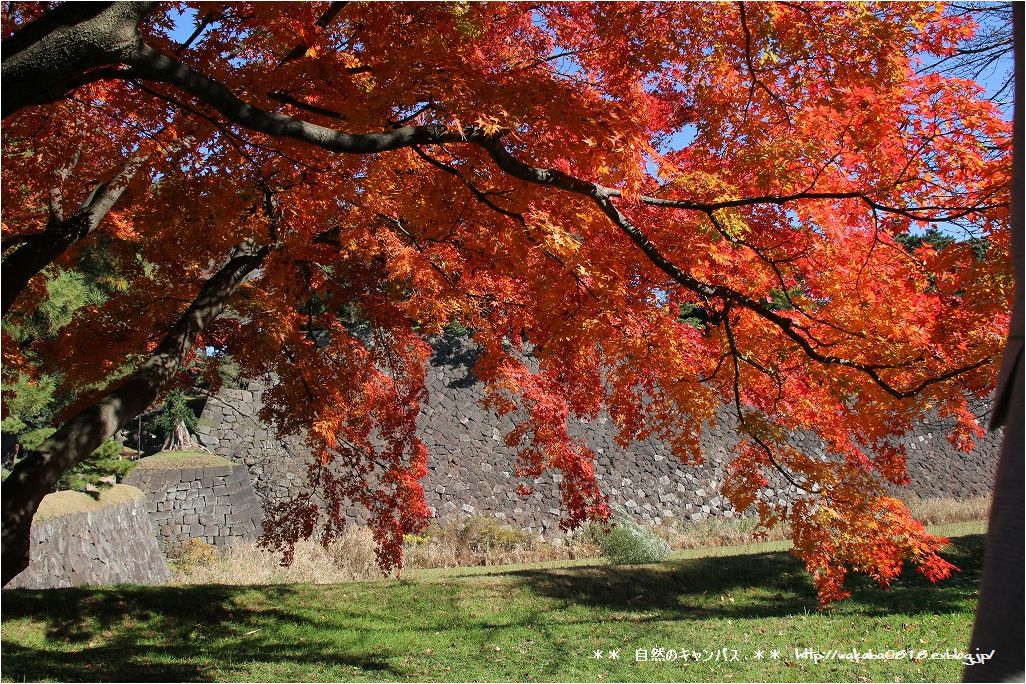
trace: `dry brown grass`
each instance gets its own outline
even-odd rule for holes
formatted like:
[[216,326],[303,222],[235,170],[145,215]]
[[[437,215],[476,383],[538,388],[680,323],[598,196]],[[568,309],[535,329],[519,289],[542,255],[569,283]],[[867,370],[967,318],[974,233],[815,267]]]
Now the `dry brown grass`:
[[786,523],[778,525],[760,535],[756,534],[756,519],[749,517],[731,519],[709,518],[699,521],[690,521],[686,523],[674,523],[655,526],[652,530],[667,542],[673,551],[711,547],[748,545],[756,542],[781,540],[789,537],[789,527]]
[[144,495],[142,491],[131,485],[117,484],[102,489],[94,496],[83,492],[67,490],[63,490],[51,493],[43,498],[33,518],[34,522],[76,513],[98,510],[110,505],[134,499],[140,498]]
[[991,497],[987,495],[965,499],[941,498],[922,499],[914,498],[906,498],[906,503],[916,518],[927,525],[937,525],[982,520],[986,520],[989,512]]
[[[222,553],[211,546],[197,541],[185,546],[179,558],[174,561],[174,583],[244,585],[303,583],[322,584],[382,578],[376,561],[374,540],[368,527],[352,526],[326,548],[314,541],[299,542],[291,567],[281,567],[279,554],[260,548],[254,543],[237,544]],[[422,536],[409,536],[404,546],[404,567],[408,570],[518,564],[599,557],[600,553],[586,532],[560,545],[555,545],[489,518],[473,517],[445,525],[432,524]],[[653,531],[668,542],[673,551],[722,546],[739,546],[788,538],[789,531],[786,525],[778,526],[765,535],[757,536],[753,518],[713,519],[654,527]],[[985,519],[989,505],[989,496],[963,500],[947,499],[912,500],[908,504],[917,517],[929,526]]]
[[[172,563],[175,571],[173,582],[180,584],[223,584],[227,585],[280,584],[302,582],[320,584],[375,579],[383,577],[376,561],[374,540],[368,527],[352,526],[326,547],[315,541],[304,541],[297,544],[293,563],[288,567],[281,567],[281,555],[261,548],[255,543],[236,544],[221,552],[211,545],[195,540],[184,546]],[[557,546],[487,518],[469,518],[446,526],[432,525],[423,536],[409,536],[404,547],[404,567],[409,570],[418,569],[501,565],[594,557],[598,555],[597,548],[579,541]]]
[[416,569],[505,565],[593,557],[598,555],[597,547],[584,541],[580,535],[557,545],[504,524],[493,518],[474,516],[455,523],[444,525],[432,524],[422,536],[409,536],[404,547],[407,568]]
[[380,578],[382,574],[375,560],[374,541],[368,528],[355,526],[348,529],[326,548],[316,541],[302,541],[297,544],[293,563],[287,567],[281,566],[281,554],[260,547],[255,543],[239,543],[221,553],[211,545],[196,540],[185,546],[180,556],[173,561],[174,571],[173,584],[261,585],[301,583],[324,584]]

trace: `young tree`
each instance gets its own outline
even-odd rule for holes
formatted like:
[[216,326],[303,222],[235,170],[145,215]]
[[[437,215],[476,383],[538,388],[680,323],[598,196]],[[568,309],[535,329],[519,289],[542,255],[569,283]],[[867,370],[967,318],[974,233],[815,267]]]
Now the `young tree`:
[[209,451],[194,441],[191,431],[197,426],[197,416],[187,404],[184,393],[180,390],[174,390],[166,396],[164,403],[153,422],[154,426],[165,435],[161,449],[173,451]]
[[[567,433],[567,418],[608,411],[624,443],[658,435],[685,464],[700,460],[699,432],[724,401],[734,407],[742,439],[723,490],[739,510],[751,506],[768,470],[778,471],[805,493],[789,505],[759,507],[763,526],[787,522],[824,603],[843,597],[847,571],[866,572],[885,586],[909,559],[933,581],[951,572],[932,536],[880,484],[905,482],[905,453],[893,440],[930,411],[958,419],[950,440],[967,449],[982,431],[965,401],[990,394],[1008,322],[1010,127],[973,81],[916,72],[915,54],[948,55],[972,30],[971,20],[922,4],[801,4],[781,3],[304,4],[240,3],[10,5],[4,17],[4,267],[20,274],[6,318],[31,313],[41,270],[103,233],[156,266],[135,278],[131,294],[77,318],[54,345],[8,354],[6,369],[57,367],[80,383],[101,368],[126,368],[126,380],[75,413],[6,480],[3,492],[4,581],[23,566],[30,514],[59,474],[162,393],[196,345],[215,340],[250,374],[277,373],[265,416],[285,432],[305,430],[316,455],[310,482],[326,502],[325,539],[339,530],[341,501],[358,500],[370,509],[383,567],[400,562],[402,535],[423,523],[426,452],[414,433],[430,336],[452,322],[468,327],[483,350],[475,369],[499,411],[521,410],[508,442],[521,447],[518,470],[529,477],[558,467],[568,527],[607,513],[588,449]],[[100,194],[118,158],[147,159],[115,202],[71,226],[48,198]],[[318,508],[306,497],[271,518],[266,539],[284,548],[315,529]],[[897,238],[934,224],[975,238],[906,250]],[[833,455],[820,460],[786,445],[794,430],[814,431]],[[172,25],[191,19],[196,28],[185,41],[172,39]],[[37,259],[18,245],[57,244]],[[355,311],[371,335],[357,336],[348,324]],[[521,354],[528,343],[540,366],[532,371]]]

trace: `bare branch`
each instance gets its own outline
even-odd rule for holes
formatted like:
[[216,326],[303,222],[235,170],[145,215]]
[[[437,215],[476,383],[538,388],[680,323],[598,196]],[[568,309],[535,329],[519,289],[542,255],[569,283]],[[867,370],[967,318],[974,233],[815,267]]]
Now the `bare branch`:
[[[315,23],[316,27],[323,28],[327,27],[348,3],[336,1],[331,3],[329,7],[318,19]],[[301,42],[295,45],[279,62],[275,68],[277,70],[287,63],[298,59],[304,55],[309,48],[305,43]]]

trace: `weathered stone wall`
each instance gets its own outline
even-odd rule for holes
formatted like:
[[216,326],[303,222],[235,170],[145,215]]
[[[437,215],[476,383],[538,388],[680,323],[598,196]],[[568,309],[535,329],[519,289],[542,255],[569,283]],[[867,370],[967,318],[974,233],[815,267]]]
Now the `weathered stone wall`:
[[32,522],[30,547],[30,566],[4,588],[44,589],[90,585],[125,584],[162,584],[170,578],[168,566],[157,544],[152,523],[146,511],[142,491],[137,499],[114,503],[98,510],[73,513]]
[[280,440],[275,438],[273,430],[258,419],[257,414],[262,406],[261,396],[265,385],[258,381],[250,381],[247,389],[223,389],[218,395],[208,399],[198,421],[196,432],[200,442],[212,451],[248,468],[253,485],[266,510],[268,504],[288,499],[301,489],[307,480],[306,460],[308,452],[301,438],[293,436]]
[[[527,482],[535,491],[526,499],[515,492],[522,480],[514,474],[515,450],[506,446],[502,438],[514,426],[509,416],[501,417],[482,408],[483,387],[472,374],[475,350],[461,339],[438,340],[427,376],[429,398],[419,418],[419,432],[430,452],[430,471],[424,481],[427,502],[442,520],[471,515],[491,515],[530,532],[555,533],[559,522],[558,473],[548,474],[538,481]],[[718,492],[737,443],[734,415],[726,408],[720,411],[716,426],[703,431],[702,442],[706,460],[702,466],[686,466],[674,459],[666,445],[653,440],[622,449],[613,439],[614,431],[607,417],[571,426],[571,432],[585,439],[597,452],[596,473],[609,499],[645,521],[696,520],[709,516],[733,517],[738,514]],[[249,467],[257,493],[267,506],[297,494],[306,482],[306,451],[300,439],[292,437],[280,440],[257,418],[264,384],[251,380],[246,389],[228,389],[207,402],[197,430],[201,442],[217,453]],[[999,435],[988,435],[971,455],[958,452],[943,438],[948,426],[941,422],[927,424],[908,437],[910,493],[923,497],[966,497],[988,493],[996,464]],[[774,473],[770,473],[770,485],[759,494],[766,499],[792,498],[797,491]],[[792,444],[811,454],[826,457],[822,445],[809,435],[793,435]],[[353,505],[346,510],[349,520],[363,522],[364,512]]]
[[247,468],[241,465],[226,465],[188,468],[136,468],[127,475],[124,482],[145,491],[145,508],[154,524],[160,546],[166,553],[175,554],[182,544],[192,539],[199,539],[215,546],[228,546],[238,541],[252,541],[259,535],[263,518],[263,508],[253,489]]

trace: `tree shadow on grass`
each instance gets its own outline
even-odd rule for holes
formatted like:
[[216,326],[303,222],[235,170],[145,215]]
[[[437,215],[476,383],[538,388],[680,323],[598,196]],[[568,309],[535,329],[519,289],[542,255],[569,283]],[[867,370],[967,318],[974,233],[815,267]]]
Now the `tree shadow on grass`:
[[967,607],[975,609],[981,575],[985,536],[981,533],[951,539],[951,544],[940,554],[958,568],[949,579],[933,584],[913,569],[906,567],[901,577],[888,589],[883,589],[864,576],[855,577],[848,583],[852,593],[851,603],[858,607],[859,614],[871,617],[895,614],[944,614],[964,611]]
[[[598,566],[516,571],[477,578],[454,578],[431,584],[368,584],[240,587],[219,586],[86,588],[43,591],[14,590],[2,592],[4,621],[3,672],[4,680],[115,681],[211,681],[229,679],[307,679],[316,671],[326,680],[430,678],[432,670],[405,663],[409,640],[422,633],[476,652],[500,639],[525,636],[550,642],[578,626],[588,629],[615,622],[696,621],[721,618],[750,619],[781,617],[816,612],[816,596],[810,577],[798,560],[782,552],[681,560],[651,566]],[[963,571],[937,587],[910,571],[884,591],[863,578],[852,579],[853,598],[828,609],[854,619],[895,614],[950,614],[971,609],[978,585],[983,539],[978,535],[956,539],[945,555]]]
[[[335,669],[371,672],[373,678],[385,679],[396,675],[382,657],[342,653],[333,635],[337,625],[315,624],[311,618],[274,606],[289,605],[292,589],[285,586],[251,587],[193,586],[185,587],[131,587],[62,589],[42,591],[15,590],[3,592],[2,603],[5,633],[20,617],[44,623],[45,645],[35,647],[5,639],[3,646],[3,680],[112,681],[212,681],[226,677],[238,666],[243,677],[247,666],[256,663],[323,666]],[[262,597],[258,602],[245,601],[245,594],[252,596],[255,588]],[[281,639],[282,634],[297,635],[292,639]]]
[[[678,560],[655,565],[629,566],[596,566],[568,569],[514,571],[508,575],[531,592],[569,604],[580,604],[616,612],[647,612],[657,619],[690,620],[713,618],[753,619],[784,616],[817,611],[817,597],[811,578],[800,561],[784,552]],[[963,612],[975,596],[978,587],[983,539],[981,534],[954,539],[943,555],[961,569],[951,579],[934,585],[909,568],[887,588],[882,588],[863,576],[852,576],[848,581],[854,597],[829,609],[856,612],[863,615],[912,614],[941,614]]]

